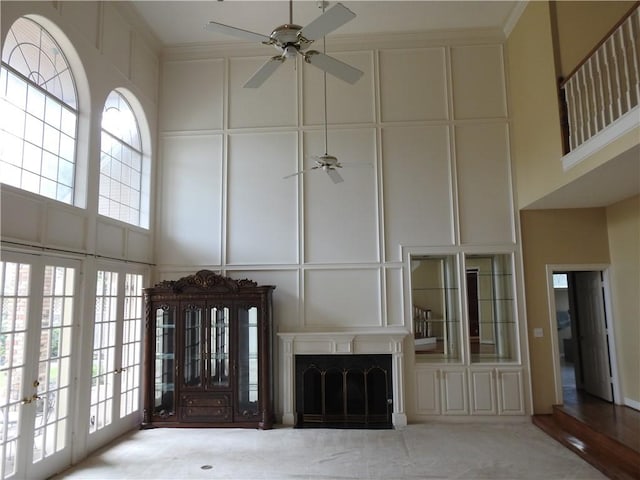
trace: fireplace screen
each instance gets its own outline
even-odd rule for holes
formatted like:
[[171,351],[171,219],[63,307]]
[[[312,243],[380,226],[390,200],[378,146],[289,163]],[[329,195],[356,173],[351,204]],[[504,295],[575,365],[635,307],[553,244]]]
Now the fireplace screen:
[[391,416],[393,409],[391,365],[391,355],[296,355],[296,427],[367,428],[392,428]]

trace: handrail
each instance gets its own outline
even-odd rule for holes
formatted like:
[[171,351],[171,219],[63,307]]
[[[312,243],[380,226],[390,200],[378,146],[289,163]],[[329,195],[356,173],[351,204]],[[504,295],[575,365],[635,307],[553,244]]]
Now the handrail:
[[629,10],[610,32],[572,72],[570,76],[559,82],[559,90],[564,153],[569,153],[634,109],[638,108],[640,100],[640,2],[636,2],[633,8]]
[[609,31],[604,36],[589,52],[578,64],[560,83],[560,88],[563,88],[565,83],[575,75],[576,73],[595,53],[618,29],[634,12],[634,11],[640,7],[640,1],[637,1]]

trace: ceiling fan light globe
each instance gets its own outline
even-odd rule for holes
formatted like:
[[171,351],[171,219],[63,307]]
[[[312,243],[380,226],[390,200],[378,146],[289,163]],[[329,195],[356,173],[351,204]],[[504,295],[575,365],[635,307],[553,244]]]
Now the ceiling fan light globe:
[[293,58],[295,58],[298,52],[298,49],[293,45],[287,45],[283,50],[283,56],[288,59]]

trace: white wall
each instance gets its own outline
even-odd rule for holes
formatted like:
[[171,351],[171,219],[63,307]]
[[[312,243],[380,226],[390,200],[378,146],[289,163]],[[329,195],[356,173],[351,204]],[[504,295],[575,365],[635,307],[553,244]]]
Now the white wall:
[[157,280],[174,279],[203,267],[277,286],[274,299],[276,331],[327,331],[412,326],[402,307],[409,287],[402,284],[402,246],[482,251],[482,246],[518,250],[513,207],[504,70],[501,35],[476,36],[474,40],[457,35],[438,41],[413,36],[388,42],[383,38],[361,39],[354,44],[330,42],[328,53],[364,71],[363,77],[353,86],[328,76],[329,152],[345,163],[362,162],[370,167],[344,167],[340,172],[346,181],[334,185],[321,170],[286,180],[281,177],[312,165],[308,157],[324,153],[322,73],[309,64],[285,62],[259,89],[242,89],[243,84],[273,52],[266,47],[233,49],[238,56],[228,57],[229,49],[174,47],[163,55],[160,96],[160,186],[158,194]]
[[1,234],[4,242],[63,250],[118,259],[150,263],[153,259],[153,230],[135,227],[97,215],[99,163],[100,122],[104,102],[109,92],[116,88],[125,89],[129,100],[141,123],[143,144],[147,153],[153,158],[156,144],[159,59],[157,42],[138,22],[125,5],[120,3],[80,2],[10,2],[2,1],[1,25],[2,40],[15,20],[23,15],[30,15],[51,33],[64,50],[74,75],[79,99],[79,121],[76,184],[79,198],[71,206],[4,185],[1,192],[2,215]]

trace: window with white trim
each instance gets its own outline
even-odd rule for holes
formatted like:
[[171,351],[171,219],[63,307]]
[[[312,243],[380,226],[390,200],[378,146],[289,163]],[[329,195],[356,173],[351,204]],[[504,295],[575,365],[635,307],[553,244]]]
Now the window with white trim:
[[143,152],[139,126],[131,106],[122,94],[114,90],[107,97],[102,117],[101,151],[98,213],[102,215],[134,225],[143,226],[147,221],[141,217],[143,194]]
[[33,20],[24,17],[16,20],[7,33],[2,52],[2,62],[0,66],[0,182],[69,204],[74,204],[77,125],[78,119],[77,94],[73,76],[67,60],[58,44],[44,28]]

